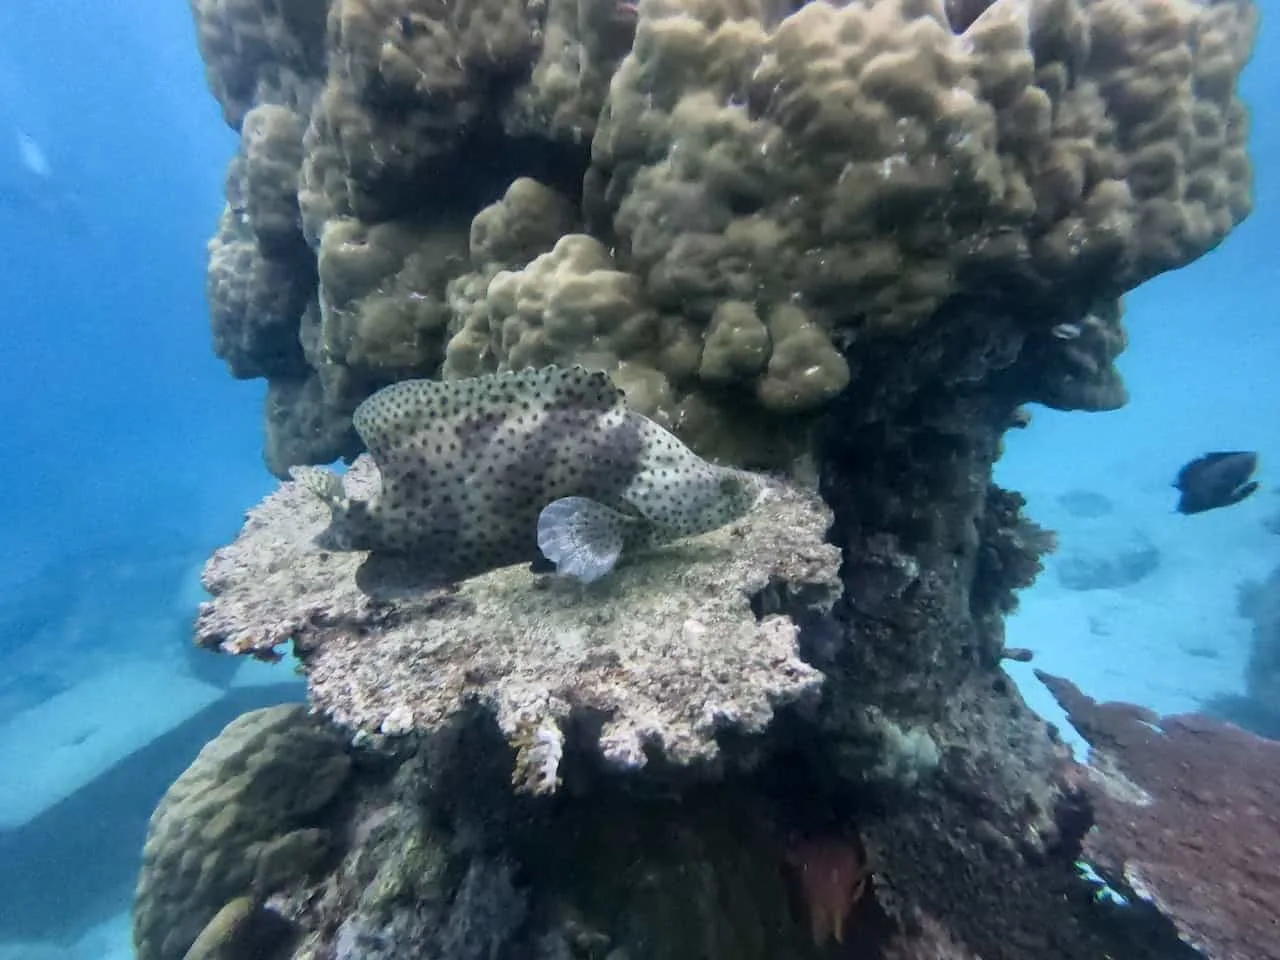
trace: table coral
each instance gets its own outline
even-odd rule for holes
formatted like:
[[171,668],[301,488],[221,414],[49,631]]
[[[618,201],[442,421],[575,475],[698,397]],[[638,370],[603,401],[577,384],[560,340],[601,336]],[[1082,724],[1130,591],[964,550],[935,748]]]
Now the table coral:
[[[215,554],[204,579],[214,598],[200,610],[198,642],[230,652],[268,657],[290,640],[305,663],[313,702],[336,721],[366,733],[401,734],[439,730],[477,702],[490,711],[519,753],[520,785],[537,793],[555,790],[566,728],[583,711],[606,718],[588,748],[616,767],[641,768],[651,750],[671,763],[705,765],[718,760],[718,739],[727,731],[759,733],[781,705],[813,699],[821,676],[798,657],[798,618],[820,614],[835,599],[837,552],[821,540],[828,517],[818,502],[782,489],[756,511],[731,526],[623,565],[599,589],[534,575],[523,567],[510,567],[462,583],[456,592],[387,599],[357,585],[356,571],[365,554],[330,554],[312,542],[329,520],[323,504],[291,482],[253,511],[239,540]],[[362,458],[348,475],[349,488],[358,491],[377,481],[373,466]]]
[[1210,960],[1275,960],[1280,957],[1277,922],[1280,911],[1280,745],[1208,717],[1193,714],[1162,717],[1130,703],[1096,703],[1067,680],[1036,671],[1094,750],[1081,774],[1096,812],[1096,825],[1085,846],[1085,854],[1112,879],[1172,918],[1184,940]]

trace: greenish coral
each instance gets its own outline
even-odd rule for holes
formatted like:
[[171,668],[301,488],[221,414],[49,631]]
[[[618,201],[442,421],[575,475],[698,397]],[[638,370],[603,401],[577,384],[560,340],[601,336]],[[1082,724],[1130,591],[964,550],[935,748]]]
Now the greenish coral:
[[351,765],[340,736],[322,722],[308,716],[305,706],[287,705],[249,712],[228,725],[202,752],[170,788],[151,817],[134,908],[134,943],[139,960],[180,960],[219,911],[239,897],[259,898],[311,870],[328,851],[331,840],[317,818],[345,784]]
[[349,413],[337,407],[330,399],[320,375],[312,374],[303,379],[277,378],[269,381],[264,405],[266,430],[264,460],[273,475],[284,477],[291,465],[308,462],[328,462],[358,453],[358,439],[352,426]]
[[[677,308],[696,319],[728,302],[749,301],[762,313],[785,303],[802,305],[831,351],[847,352],[850,341],[923,332],[948,302],[975,295],[1038,303],[1024,322],[1077,319],[1084,311],[1058,292],[1073,287],[1116,295],[1158,272],[1179,266],[1215,245],[1250,209],[1242,109],[1230,86],[1249,53],[1254,17],[1237,4],[1075,2],[996,3],[959,37],[939,4],[890,0],[870,5],[810,3],[774,26],[753,3],[657,0],[644,6],[634,49],[617,73],[592,154],[604,176],[593,182],[622,242],[619,251],[658,309]],[[1078,343],[1090,351],[1108,396],[1090,396],[1083,384],[1058,393],[1100,407],[1114,402],[1111,336]]]
[[[750,303],[731,301],[718,307],[705,334],[678,315],[660,313],[650,304],[636,275],[620,270],[602,243],[585,234],[567,234],[521,269],[496,272],[467,312],[467,319],[448,344],[445,376],[472,376],[492,370],[535,368],[551,363],[576,363],[607,371],[627,395],[629,406],[678,431],[697,449],[714,456],[732,449],[733,437],[772,436],[756,410],[750,422],[703,392],[699,380],[714,387],[744,384],[752,389],[765,415],[812,412],[844,388],[850,380],[849,366],[802,309],[788,305],[776,307],[762,321]],[[755,443],[758,452],[770,447],[784,463],[792,446]],[[741,460],[759,462],[759,454],[740,453]]]
[[550,250],[561,236],[569,232],[576,221],[574,206],[559,192],[534,179],[522,177],[513,181],[499,200],[482,209],[472,221],[469,239],[471,270],[452,281],[448,289],[449,304],[453,317],[443,374],[448,379],[497,371],[499,362],[492,345],[487,295],[490,282],[499,271],[521,269],[537,256]]
[[190,0],[200,52],[206,67],[207,80],[228,124],[239,130],[246,115],[259,103],[305,105],[324,71],[325,4],[309,0],[285,0],[267,5],[254,0]]
[[243,211],[264,254],[290,255],[297,253],[303,244],[297,195],[299,173],[302,157],[303,119],[294,111],[278,104],[262,104],[251,109],[245,116],[241,132],[241,152],[244,159],[244,175],[242,189]]
[[503,113],[503,127],[510,135],[541,134],[576,145],[589,143],[608,92],[609,81],[618,62],[630,47],[635,28],[635,17],[625,6],[596,0],[546,0],[541,8],[544,14],[534,34],[540,48],[527,84],[520,86]]
[[521,269],[499,271],[488,281],[483,295],[448,345],[445,376],[472,376],[493,370],[505,371],[576,362],[593,369],[608,370],[627,395],[630,406],[670,427],[677,398],[664,369],[671,354],[667,333],[672,326],[647,305],[637,278],[617,267],[601,242],[583,234],[567,234]]
[[[421,375],[456,377],[553,361],[605,367],[639,405],[703,453],[761,465],[785,466],[805,444],[782,451],[776,437],[805,435],[812,419],[885,353],[917,358],[899,378],[946,384],[1000,376],[1018,385],[1020,398],[1067,408],[1112,409],[1126,398],[1113,362],[1125,343],[1116,302],[1132,287],[1209,251],[1250,211],[1251,171],[1245,151],[1247,119],[1234,84],[1252,49],[1257,17],[1245,0],[1005,0],[974,4],[958,22],[942,0],[895,0],[789,7],[764,0],[645,0],[635,12],[595,0],[472,0],[444,7],[429,0],[332,0],[323,64],[314,58],[314,19],[250,10],[231,0],[199,0],[196,13],[215,91],[244,128],[244,158],[276,192],[248,210],[250,224],[225,223],[210,269],[220,351],[240,374],[303,378],[306,370],[275,370],[273,355],[300,362],[289,342],[302,301],[263,271],[272,236],[284,236],[294,182],[304,237],[318,254],[324,351],[303,351],[334,410],[347,409],[388,380]],[[318,284],[301,262],[289,277],[300,294]],[[301,82],[290,87],[268,69],[270,58]],[[260,279],[239,291],[233,278],[256,270]]]
[[791,305],[781,305],[770,311],[767,326],[773,348],[764,376],[758,381],[756,391],[758,400],[766,410],[784,413],[798,413],[814,410],[841,392],[849,383],[851,374],[847,363],[821,328],[814,324],[803,309]]
[[315,289],[314,265],[299,228],[297,199],[298,169],[301,162],[302,121],[294,111],[279,105],[258,105],[244,116],[240,148],[228,171],[225,184],[226,203],[217,234],[210,242],[207,290],[216,353],[228,363],[236,377],[301,377],[308,371],[299,340],[300,318]]
[[498,121],[492,115],[505,78],[528,68],[535,54],[534,24],[524,4],[501,0],[467,0],[446,6],[426,0],[334,0],[330,23],[330,68],[312,113],[303,168],[301,199],[309,233],[320,237],[325,223],[333,217],[354,217],[370,224],[398,217],[436,201],[449,204],[456,193],[472,130]]
[[[299,341],[299,326],[314,285],[304,262],[292,257],[267,257],[260,248],[246,214],[228,205],[220,218],[218,232],[209,243],[206,288],[215,353],[227,363],[236,378],[304,376],[308,369]],[[232,177],[236,176],[240,168],[233,166]]]
[[704,342],[699,372],[700,377],[710,383],[730,383],[736,381],[751,381],[763,372],[769,361],[772,348],[769,330],[750,303],[731,300],[719,304],[714,313]]
[[512,182],[500,200],[482,209],[472,220],[469,239],[470,258],[475,268],[517,269],[523,267],[540,254],[550,250],[561,236],[571,232],[577,218],[573,205],[560,192],[532,178],[520,177]]
[[373,384],[436,373],[442,360],[449,319],[446,287],[466,266],[466,233],[461,226],[425,225],[396,221],[369,226],[353,219],[336,219],[326,225],[319,247],[319,282],[323,349],[328,362],[344,367]]
[[230,901],[210,920],[184,956],[182,960],[245,960],[248,956],[258,960],[275,960],[284,956],[284,949],[291,938],[292,931],[288,922],[250,896],[241,896]]
[[658,316],[645,305],[639,283],[633,275],[617,269],[602,244],[587,235],[572,234],[561,237],[551,252],[538,256],[524,270],[500,272],[489,284],[488,293],[491,334],[504,367],[518,370],[579,357],[588,365],[609,368],[648,349],[656,342]]

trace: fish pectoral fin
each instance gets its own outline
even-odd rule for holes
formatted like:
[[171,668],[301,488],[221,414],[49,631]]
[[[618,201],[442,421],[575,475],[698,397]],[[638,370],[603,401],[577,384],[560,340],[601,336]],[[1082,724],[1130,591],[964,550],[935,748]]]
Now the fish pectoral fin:
[[588,498],[572,496],[551,501],[540,513],[537,526],[537,543],[543,555],[555,564],[558,573],[591,583],[605,576],[614,568],[624,546],[624,532],[628,525],[636,523],[635,519]]

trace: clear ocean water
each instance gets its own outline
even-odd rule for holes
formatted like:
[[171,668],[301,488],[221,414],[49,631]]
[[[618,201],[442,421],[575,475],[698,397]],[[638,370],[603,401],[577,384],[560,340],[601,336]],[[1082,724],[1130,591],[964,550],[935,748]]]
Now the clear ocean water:
[[[166,786],[229,718],[251,707],[302,696],[288,668],[238,667],[189,648],[201,565],[211,550],[234,536],[245,510],[275,486],[260,457],[262,383],[234,381],[211,352],[204,294],[205,245],[222,205],[222,178],[236,143],[207,90],[186,3],[11,0],[0,6],[0,371],[0,447],[7,455],[0,529],[0,958],[100,960],[130,956],[127,915],[147,816]],[[1253,111],[1252,147],[1257,177],[1255,213],[1218,251],[1137,291],[1126,300],[1130,346],[1120,361],[1133,398],[1126,409],[1104,415],[1035,410],[1031,429],[1012,435],[997,479],[1027,494],[1033,516],[1060,531],[1062,548],[1009,626],[1009,643],[1037,651],[1035,666],[1071,677],[1096,698],[1137,701],[1162,712],[1193,710],[1241,692],[1251,627],[1238,611],[1238,589],[1280,565],[1280,538],[1265,522],[1280,513],[1280,325],[1277,321],[1280,214],[1280,21],[1270,9],[1244,87]],[[1263,491],[1236,507],[1193,517],[1174,515],[1171,481],[1180,465],[1205,451],[1253,449],[1262,455]],[[1132,583],[1079,590],[1070,571],[1095,559],[1136,554],[1158,557],[1158,565]],[[1027,667],[1012,666],[1028,697],[1047,716],[1058,717]],[[1107,512],[1072,509],[1082,491],[1106,497]]]

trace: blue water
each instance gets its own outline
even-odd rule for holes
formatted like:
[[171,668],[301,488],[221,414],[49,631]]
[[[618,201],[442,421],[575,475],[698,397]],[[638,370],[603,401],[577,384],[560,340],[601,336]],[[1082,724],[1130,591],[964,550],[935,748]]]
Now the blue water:
[[[120,663],[128,671],[155,664],[145,689],[102,683],[93,704],[67,694],[68,713],[84,702],[83,728],[67,733],[89,763],[129,756],[129,730],[171,732],[131,763],[81,784],[74,770],[60,771],[63,789],[79,788],[35,817],[24,803],[0,820],[0,941],[60,941],[67,957],[129,956],[127,927],[119,920],[96,932],[90,929],[127,907],[146,817],[162,791],[200,746],[236,712],[283,695],[279,689],[234,687],[220,664],[203,665],[187,651],[199,557],[235,535],[244,509],[272,487],[259,457],[261,384],[234,382],[210,351],[204,294],[204,246],[220,210],[223,171],[236,143],[207,92],[186,4],[66,2],[0,7],[0,319],[4,329],[0,440],[8,460],[0,538],[0,633],[6,665],[0,680],[0,722]],[[138,718],[182,693],[163,681],[200,672],[226,699],[191,712],[171,708],[149,724]],[[8,768],[0,776],[0,807],[42,790],[46,772]],[[35,141],[47,161],[48,177],[37,177],[20,161],[18,134]],[[27,944],[15,956],[39,960],[40,948]]]
[[[234,382],[210,351],[204,296],[205,245],[222,205],[222,177],[236,143],[207,92],[185,3],[61,0],[0,5],[0,321],[3,325],[0,446],[8,455],[0,530],[0,742],[11,724],[39,718],[31,736],[64,723],[72,757],[41,760],[68,766],[46,804],[33,796],[47,779],[34,765],[0,770],[0,957],[128,957],[126,911],[146,817],[165,786],[235,712],[299,692],[280,674],[240,675],[187,649],[201,559],[235,534],[244,510],[273,486],[260,459],[262,384]],[[1010,627],[1010,643],[1038,648],[1037,664],[1074,675],[1092,695],[1141,701],[1163,711],[1194,708],[1201,698],[1239,690],[1248,627],[1234,613],[1234,584],[1261,575],[1280,558],[1280,538],[1259,533],[1263,518],[1280,510],[1272,489],[1233,509],[1193,518],[1173,517],[1170,481],[1182,461],[1210,449],[1259,449],[1266,471],[1280,464],[1280,330],[1275,308],[1280,228],[1280,118],[1264,107],[1253,117],[1258,211],[1221,249],[1190,268],[1148,284],[1128,300],[1129,349],[1121,363],[1134,400],[1121,412],[1095,416],[1036,410],[1032,429],[1011,437],[998,478],[1028,493],[1034,515],[1061,521],[1064,551],[1087,548],[1099,529],[1140,532],[1160,549],[1162,570],[1145,586],[1102,600],[1065,593],[1051,568]],[[1251,103],[1273,105],[1280,96],[1280,33],[1272,17],[1244,83]],[[1063,517],[1058,497],[1074,488],[1101,492],[1117,504],[1104,528]],[[1174,601],[1190,605],[1163,636],[1143,632],[1143,611]],[[181,682],[195,680],[218,695],[186,713],[175,704]],[[1090,644],[1052,631],[1077,613],[1094,633]],[[19,137],[39,147],[48,175],[37,175],[21,160]],[[130,741],[154,707],[161,737]],[[1053,713],[1026,670],[1016,667],[1035,705]],[[73,767],[82,754],[106,765],[85,779]],[[120,665],[146,685],[120,684]]]

